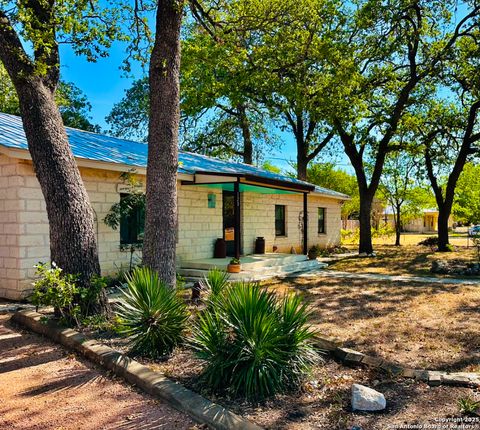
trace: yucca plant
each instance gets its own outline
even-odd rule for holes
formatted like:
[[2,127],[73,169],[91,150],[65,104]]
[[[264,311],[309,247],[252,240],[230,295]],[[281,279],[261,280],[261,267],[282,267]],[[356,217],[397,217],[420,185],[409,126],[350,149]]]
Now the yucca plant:
[[229,287],[200,314],[194,329],[193,347],[198,357],[206,363],[202,376],[205,384],[214,390],[227,390],[234,395],[257,401],[297,387],[319,358],[312,345],[314,333],[308,326],[309,312],[298,296],[290,296],[280,297],[253,283],[236,283]]
[[128,336],[133,352],[153,358],[171,353],[175,346],[181,343],[184,339],[184,333],[189,314],[186,305],[178,295],[175,289],[169,287],[159,279],[157,272],[145,267],[141,267],[134,270],[130,275],[126,275],[127,289],[123,294],[123,299],[119,304],[117,314],[120,321],[118,333]]
[[461,413],[465,415],[478,415],[480,412],[480,401],[478,401],[469,396],[465,397],[463,397],[458,400],[458,405]]
[[204,286],[210,292],[211,296],[217,297],[221,294],[228,284],[229,280],[229,274],[221,269],[215,268],[211,268],[208,272],[203,281]]

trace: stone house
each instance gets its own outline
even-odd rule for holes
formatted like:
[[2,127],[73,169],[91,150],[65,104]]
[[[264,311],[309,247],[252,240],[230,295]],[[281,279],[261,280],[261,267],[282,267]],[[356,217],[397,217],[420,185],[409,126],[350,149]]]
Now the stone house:
[[[220,238],[226,239],[228,255],[248,255],[254,252],[256,238],[260,236],[265,239],[266,252],[306,254],[309,247],[316,244],[326,248],[340,242],[341,204],[348,196],[285,176],[240,163],[234,163],[186,152],[180,152],[178,174],[178,225],[177,244],[178,266],[182,267],[186,261],[212,258],[215,241]],[[35,263],[49,261],[49,227],[44,199],[33,169],[20,117],[0,113],[0,297],[17,299],[25,295],[31,287]],[[103,221],[113,204],[120,201],[130,190],[121,179],[121,173],[134,170],[139,179],[144,181],[148,147],[144,144],[73,129],[67,129],[71,146],[95,212],[100,263],[104,274],[115,272],[123,265],[128,265],[130,254],[124,248],[140,239],[143,229],[140,216],[123,221],[119,230],[112,230]]]
[[[412,233],[434,233],[438,231],[438,219],[439,213],[437,208],[423,210],[421,215],[410,220],[402,226],[402,231]],[[392,207],[386,207],[383,213],[382,219],[393,228],[395,228],[395,219]],[[448,222],[449,228],[453,228],[454,222],[453,218],[451,215]]]

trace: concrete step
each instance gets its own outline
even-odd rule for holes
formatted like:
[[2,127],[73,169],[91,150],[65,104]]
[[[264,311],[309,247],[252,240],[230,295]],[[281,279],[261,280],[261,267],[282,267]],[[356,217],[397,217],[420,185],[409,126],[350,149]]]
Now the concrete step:
[[[286,254],[278,254],[270,253],[272,254],[252,255],[241,257],[241,261],[243,270],[252,270],[258,268],[280,266],[290,263],[294,263],[307,260],[306,255]],[[181,266],[182,269],[196,269],[207,270],[212,267],[216,267],[225,270],[231,258],[212,259],[204,259],[188,261],[182,261]]]
[[[242,271],[239,273],[230,273],[230,280],[246,280],[257,281],[269,279],[274,277],[287,275],[300,272],[306,272],[327,267],[327,265],[316,260],[302,260],[304,261],[291,262],[287,264],[281,265],[262,267],[256,267],[252,270],[245,270],[242,264]],[[178,271],[181,276],[192,282],[203,280],[209,271],[205,269],[197,269],[183,268]]]

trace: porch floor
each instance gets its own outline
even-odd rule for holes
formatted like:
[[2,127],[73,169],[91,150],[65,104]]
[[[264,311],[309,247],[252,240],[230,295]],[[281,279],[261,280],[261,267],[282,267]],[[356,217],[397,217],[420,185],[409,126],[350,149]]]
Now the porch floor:
[[[230,274],[230,279],[235,280],[247,280],[256,281],[269,279],[278,276],[283,276],[299,272],[305,272],[320,268],[326,267],[327,265],[316,260],[310,260],[304,255],[272,253],[254,254],[240,257],[241,267],[241,272],[236,274]],[[183,261],[179,270],[179,274],[183,276],[188,280],[195,280],[202,279],[207,274],[208,270],[215,267],[219,269],[226,270],[231,258],[231,256],[226,258],[211,258]]]

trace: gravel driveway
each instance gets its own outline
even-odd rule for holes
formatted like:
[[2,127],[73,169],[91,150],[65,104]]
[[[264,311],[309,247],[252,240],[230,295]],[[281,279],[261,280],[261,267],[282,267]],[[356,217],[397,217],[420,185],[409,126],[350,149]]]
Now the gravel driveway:
[[140,392],[118,379],[112,378],[109,374],[61,347],[39,336],[22,330],[9,323],[10,315],[0,315],[0,429],[63,429],[87,430],[112,429],[134,429],[138,430],[157,429],[199,429],[190,418],[178,412],[162,402]]

